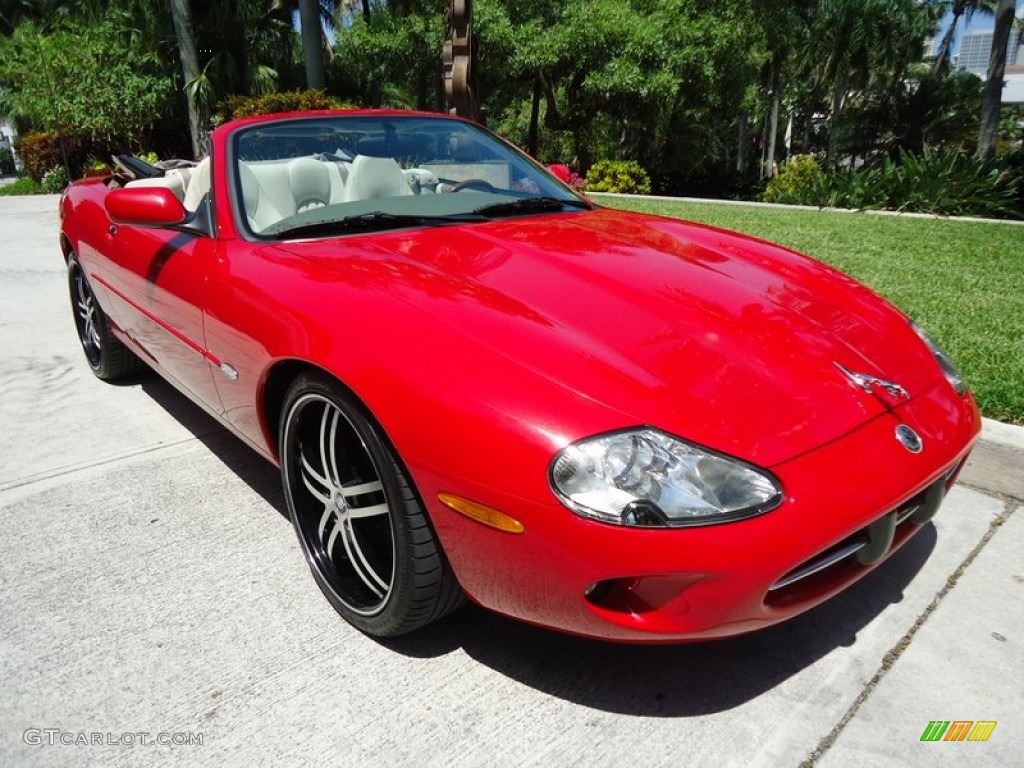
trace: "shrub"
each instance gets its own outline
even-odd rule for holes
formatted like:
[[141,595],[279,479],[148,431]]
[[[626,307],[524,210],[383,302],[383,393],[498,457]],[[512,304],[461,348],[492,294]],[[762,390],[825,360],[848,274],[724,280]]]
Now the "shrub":
[[827,204],[826,195],[827,177],[815,159],[809,155],[795,155],[782,165],[779,173],[770,180],[761,198],[764,202],[819,206]]
[[635,161],[599,160],[592,165],[586,177],[586,191],[597,192],[650,194],[651,185],[648,173]]
[[328,95],[321,90],[276,92],[258,96],[250,96],[232,95],[220,104],[215,120],[217,124],[231,119],[283,112],[329,110],[352,108],[352,105]]
[[1000,165],[1002,169],[1003,178],[1008,187],[1015,189],[1016,197],[1015,208],[1019,213],[1024,214],[1024,145],[1021,145],[1000,159]]
[[70,182],[69,175],[66,168],[61,164],[50,169],[43,177],[41,181],[41,186],[44,192],[49,193],[60,193],[67,187]]
[[[918,211],[947,215],[1013,216],[1016,190],[1014,181],[1004,176],[998,167],[962,152],[934,153],[926,148],[922,155],[902,154],[898,164],[887,162],[883,168],[885,174],[893,177],[888,186],[888,207],[909,211]],[[1020,217],[1023,212],[1018,211],[1015,216]]]
[[35,132],[21,135],[17,141],[16,147],[28,175],[34,180],[39,182],[47,171],[63,162],[59,139],[56,133],[48,132]]
[[24,123],[44,130],[77,137],[84,142],[121,147],[137,146],[153,127],[174,109],[173,80],[155,58],[142,56],[116,14],[94,23],[83,23],[74,19],[70,11],[63,16],[59,13],[47,14],[46,30],[30,22],[19,23],[9,36],[0,38],[0,88],[4,93],[4,106],[7,112]]
[[881,208],[901,211],[960,216],[965,215],[1020,218],[1024,216],[1020,197],[1023,180],[1006,161],[1001,165],[984,162],[962,152],[934,152],[927,148],[920,154],[901,153],[897,159],[885,158],[879,165],[857,168],[838,169],[826,174],[811,157],[795,156],[783,166],[781,173],[770,181],[762,200],[769,202],[862,209]]
[[41,194],[45,192],[41,185],[30,177],[24,175],[12,183],[0,187],[0,196],[26,195],[35,194]]

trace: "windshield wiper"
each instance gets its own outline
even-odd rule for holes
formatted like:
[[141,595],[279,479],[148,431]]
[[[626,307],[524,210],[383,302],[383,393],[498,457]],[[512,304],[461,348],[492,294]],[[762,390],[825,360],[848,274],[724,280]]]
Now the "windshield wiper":
[[441,215],[392,214],[381,211],[368,213],[344,217],[340,219],[315,221],[260,233],[277,237],[303,237],[357,231],[376,231],[411,226],[428,226],[458,223],[479,222],[487,219],[478,213]]
[[566,199],[547,196],[528,197],[487,205],[474,209],[471,213],[483,215],[514,215],[520,213],[531,213],[560,211],[567,207],[589,210],[593,208],[592,204],[586,201],[577,199]]

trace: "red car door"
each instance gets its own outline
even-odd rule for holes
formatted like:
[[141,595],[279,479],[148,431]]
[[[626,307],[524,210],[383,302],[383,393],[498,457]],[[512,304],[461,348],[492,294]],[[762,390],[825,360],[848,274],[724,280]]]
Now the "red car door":
[[214,362],[205,345],[203,309],[207,299],[208,273],[217,254],[217,240],[194,233],[155,228],[139,228],[124,225],[112,227],[107,248],[110,258],[109,288],[122,299],[122,311],[118,313],[123,330],[141,346],[148,358],[210,410],[218,413],[222,411],[213,378]]

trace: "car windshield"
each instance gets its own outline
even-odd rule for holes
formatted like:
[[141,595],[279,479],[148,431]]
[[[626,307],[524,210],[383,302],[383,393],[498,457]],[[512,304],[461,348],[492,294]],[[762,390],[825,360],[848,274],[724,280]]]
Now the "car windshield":
[[240,221],[257,237],[282,239],[415,226],[430,226],[577,210],[592,207],[523,154],[482,128],[460,120],[439,117],[390,115],[382,116],[353,115],[320,116],[263,123],[239,130],[233,141],[235,193]]

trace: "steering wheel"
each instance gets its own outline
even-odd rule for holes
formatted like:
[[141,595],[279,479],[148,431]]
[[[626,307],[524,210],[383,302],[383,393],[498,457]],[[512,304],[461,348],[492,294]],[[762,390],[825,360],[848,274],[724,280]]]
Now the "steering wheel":
[[497,192],[495,186],[483,179],[476,178],[472,178],[460,182],[454,185],[449,191],[449,193],[455,193],[467,189],[476,188],[486,192]]

